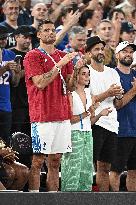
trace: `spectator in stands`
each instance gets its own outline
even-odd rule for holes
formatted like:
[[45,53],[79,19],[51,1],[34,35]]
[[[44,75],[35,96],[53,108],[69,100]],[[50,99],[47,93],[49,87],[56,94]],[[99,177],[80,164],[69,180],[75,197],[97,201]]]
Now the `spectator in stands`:
[[2,6],[4,2],[4,0],[0,0],[0,22],[4,21],[4,15]]
[[[18,0],[6,0],[4,4],[3,5],[3,11],[5,15],[6,20],[2,22],[1,23],[0,25],[6,26],[8,30],[9,33],[13,34],[15,30],[18,26],[17,21],[19,13],[19,4]],[[12,35],[8,36],[8,39],[6,47],[7,49],[15,46],[16,44],[16,42],[14,36],[10,36]]]
[[[71,16],[73,12],[73,9],[71,5],[71,7],[70,6],[62,8],[60,15],[56,21],[58,25],[56,29],[56,33],[58,33],[70,19]],[[68,40],[68,33],[66,33],[66,34],[62,40],[57,46],[58,49],[63,51],[64,50],[66,45],[67,45],[69,41]]]
[[114,27],[111,21],[110,21],[106,19],[104,19],[104,21],[103,19],[97,27],[96,32],[96,34],[106,43],[105,50],[105,60],[104,64],[110,67],[115,67],[116,63],[114,51],[115,50],[111,49],[110,45],[110,41],[112,37],[114,31]]
[[87,32],[83,27],[79,26],[73,26],[69,33],[69,44],[67,45],[65,50],[64,51],[68,53],[71,52],[78,52],[78,54],[73,60],[74,66],[76,63],[81,57],[85,52],[86,43],[87,37]]
[[135,29],[136,29],[136,10],[135,8],[132,12],[132,14],[130,20],[132,24],[133,24]]
[[131,15],[134,8],[136,8],[136,1],[134,0],[125,0],[120,4],[115,7],[116,8],[121,8],[124,12],[126,16],[127,19],[125,20],[130,21]]
[[106,19],[107,18],[110,11],[111,10],[116,6],[124,0],[100,0],[101,4],[102,3],[104,11],[104,19]]
[[26,4],[27,0],[19,0],[19,12],[18,21],[18,25],[31,25],[32,23],[32,19],[30,10],[27,8],[26,9]]
[[129,7],[133,9],[135,6],[136,8],[136,1],[134,0],[124,0],[123,2],[116,6],[116,8],[122,8],[120,9],[125,10],[126,7]]
[[131,22],[125,22],[127,21],[123,22],[122,21],[120,35],[120,40],[123,41],[129,41],[129,43],[134,43],[134,42],[136,35],[136,30]]
[[119,124],[117,120],[117,112],[114,106],[114,102],[115,96],[120,96],[122,93],[122,89],[118,73],[115,70],[104,65],[104,56],[105,56],[104,52],[105,42],[101,40],[98,36],[94,36],[87,40],[87,44],[86,51],[91,59],[91,64],[89,65],[90,75],[90,91],[94,98],[96,102],[101,102],[95,113],[96,115],[105,108],[109,107],[112,111],[108,116],[104,116],[99,119],[95,124],[95,125],[92,129],[93,133],[94,147],[94,161],[97,162],[96,182],[99,188],[99,191],[109,191],[109,176],[110,166],[115,154],[116,146],[116,141],[118,130]]
[[81,14],[78,10],[73,13],[73,9],[68,15],[69,15],[69,19],[62,25],[61,25],[55,30],[57,31],[56,38],[55,46],[58,48],[63,49],[65,49],[67,41],[69,44],[69,39],[67,39],[68,35],[68,33],[72,27],[76,25],[78,21]]
[[23,26],[19,26],[14,33],[17,44],[15,48],[11,49],[15,54],[15,55],[19,55],[21,56],[20,60],[21,66],[21,76],[19,84],[15,87],[11,86],[11,95],[12,115],[12,126],[11,133],[20,132],[24,133],[30,136],[31,135],[31,131],[29,115],[28,106],[28,100],[26,87],[24,73],[23,60],[27,52],[30,50],[31,46],[31,37],[33,34],[32,30],[30,26],[22,25]]
[[40,21],[44,20],[48,18],[48,11],[46,5],[43,3],[39,3],[35,4],[35,5],[32,10],[32,13],[31,14],[33,18],[33,22],[32,26],[37,29],[40,22]]
[[15,62],[14,61],[15,57],[15,53],[10,50],[5,49],[7,43],[7,39],[8,33],[7,27],[1,26],[0,27],[0,135],[6,143],[8,145],[10,144],[10,140],[11,122],[11,111],[10,92],[10,83],[13,83],[15,87],[19,83],[20,77],[20,65]]
[[61,14],[61,10],[65,7],[70,6],[73,2],[73,0],[52,0],[51,6],[49,12],[50,18],[55,24],[55,22],[60,15]]
[[125,13],[120,9],[116,9],[114,8],[110,11],[109,16],[109,18],[113,24],[114,26],[114,31],[109,42],[110,47],[111,47],[114,51],[119,42],[120,35],[120,31],[122,22],[124,22],[126,19]]
[[89,92],[89,89],[85,89],[85,86],[89,84],[90,77],[89,76],[89,71],[88,67],[83,65],[79,68],[75,67],[74,78],[74,90],[70,96],[71,107],[72,117],[71,115],[72,131],[72,153],[70,154],[67,153],[62,156],[61,173],[61,191],[91,191],[91,189],[93,181],[93,141],[91,128],[90,111],[90,106],[92,105],[92,101],[91,96]]
[[99,16],[95,10],[88,9],[88,10],[83,11],[79,20],[79,24],[83,27],[88,31],[88,36],[89,38],[92,34],[93,35],[94,32],[97,26],[100,22],[102,17],[100,15]]
[[97,116],[94,116],[92,97],[91,97],[89,88],[85,88],[85,86],[88,86],[90,80],[89,69],[87,65],[83,65],[78,68],[76,63],[74,71],[74,86],[72,94],[70,95],[71,109],[72,114],[71,118],[72,128],[72,153],[68,153],[64,154],[62,158],[61,171],[61,191],[91,191],[92,187],[93,179],[93,142],[91,124],[95,123],[101,116],[106,115],[106,116],[112,111],[109,109],[105,109],[100,112]]
[[[45,155],[48,154],[48,160],[47,164],[48,168],[47,181],[47,186],[49,191],[57,191],[59,187],[59,169],[61,154],[67,152],[71,152],[71,136],[70,111],[70,107],[68,98],[67,91],[71,86],[73,82],[72,80],[73,66],[71,60],[75,57],[77,53],[72,53],[66,54],[55,49],[54,45],[56,38],[55,27],[53,23],[49,20],[45,20],[39,25],[37,34],[40,41],[40,47],[28,52],[24,60],[25,74],[28,97],[29,107],[29,112],[31,123],[31,129],[33,153],[33,157],[29,180],[29,191],[38,191],[40,184],[40,171],[45,159]],[[67,89],[65,88],[67,83]]]
[[122,22],[126,20],[125,17],[125,13],[120,9],[114,8],[109,12],[108,16],[110,21],[111,20],[112,21],[114,17],[114,15],[116,15],[116,19],[117,17],[120,21],[121,22]]
[[136,45],[133,44],[128,42],[129,41],[125,41],[120,43],[119,44],[116,48],[116,56],[118,60],[117,68],[115,68],[119,75],[120,76],[121,84],[124,90],[124,94],[121,98],[117,98],[115,102],[115,107],[116,105],[118,115],[119,127],[117,148],[117,152],[115,152],[115,161],[112,162],[112,169],[111,167],[112,172],[110,174],[110,183],[113,190],[114,191],[119,191],[119,186],[120,176],[121,172],[122,172],[127,169],[128,170],[127,175],[126,184],[128,192],[129,191],[136,191],[136,125],[135,121],[136,109],[136,71],[130,68],[133,61],[133,54],[135,50],[136,52]]
[[48,16],[48,10],[45,4],[43,3],[37,3],[33,8],[31,14],[33,18],[33,22],[32,27],[34,35],[32,38],[32,47],[35,48],[39,46],[39,39],[37,37],[37,30],[38,26],[41,21],[46,19]]

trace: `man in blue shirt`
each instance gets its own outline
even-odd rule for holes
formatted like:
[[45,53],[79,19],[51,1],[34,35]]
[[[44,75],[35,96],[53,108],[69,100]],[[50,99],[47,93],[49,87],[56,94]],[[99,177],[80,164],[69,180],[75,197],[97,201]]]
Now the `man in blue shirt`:
[[135,50],[136,52],[136,45],[132,44],[127,41],[125,41],[120,43],[119,44],[116,48],[116,51],[115,51],[118,62],[117,67],[116,69],[120,77],[120,79],[122,86],[124,90],[124,95],[119,97],[115,99],[115,105],[117,109],[118,119],[119,123],[118,142],[117,152],[115,154],[115,160],[112,164],[110,176],[110,181],[113,191],[119,191],[120,173],[126,169],[128,170],[126,184],[128,192],[129,191],[136,191],[136,119],[135,121],[136,115],[136,71],[130,68],[133,61],[133,54]]
[[9,138],[10,134],[11,122],[11,112],[10,93],[10,84],[11,82],[16,86],[18,83],[20,79],[20,71],[19,71],[17,63],[14,62],[15,56],[14,52],[13,52],[9,50],[5,49],[7,43],[8,31],[6,27],[4,26],[0,26],[0,137],[3,138],[3,139],[8,146],[10,142]]

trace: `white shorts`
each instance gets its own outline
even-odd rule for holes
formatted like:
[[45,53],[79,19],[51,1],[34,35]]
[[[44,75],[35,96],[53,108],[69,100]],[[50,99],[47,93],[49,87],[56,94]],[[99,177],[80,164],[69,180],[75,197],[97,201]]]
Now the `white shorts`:
[[66,121],[58,122],[36,122],[31,124],[31,129],[32,143],[33,153],[54,154],[59,153],[65,153],[70,152],[72,151],[71,144],[71,125],[70,120],[64,120]]

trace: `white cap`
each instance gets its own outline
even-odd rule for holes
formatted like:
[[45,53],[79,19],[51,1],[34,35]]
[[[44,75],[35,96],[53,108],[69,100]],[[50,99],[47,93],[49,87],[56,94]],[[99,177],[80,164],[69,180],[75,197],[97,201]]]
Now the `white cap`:
[[115,54],[119,53],[121,51],[128,46],[131,46],[134,50],[135,52],[136,50],[136,45],[132,43],[127,42],[129,41],[124,41],[120,43],[119,43],[115,50]]

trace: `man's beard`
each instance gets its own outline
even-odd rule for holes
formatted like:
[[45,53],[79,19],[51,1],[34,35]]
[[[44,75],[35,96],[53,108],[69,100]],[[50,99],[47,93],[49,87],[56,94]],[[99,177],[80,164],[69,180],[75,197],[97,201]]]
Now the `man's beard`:
[[91,57],[94,59],[92,60],[94,60],[98,63],[103,63],[105,59],[105,56],[103,54],[99,54],[96,56]]
[[132,58],[128,60],[125,60],[125,58],[123,59],[119,59],[119,61],[122,65],[126,66],[130,66],[132,64],[133,60]]
[[46,45],[50,45],[55,43],[56,40],[55,39],[51,39],[49,40],[43,41]]

